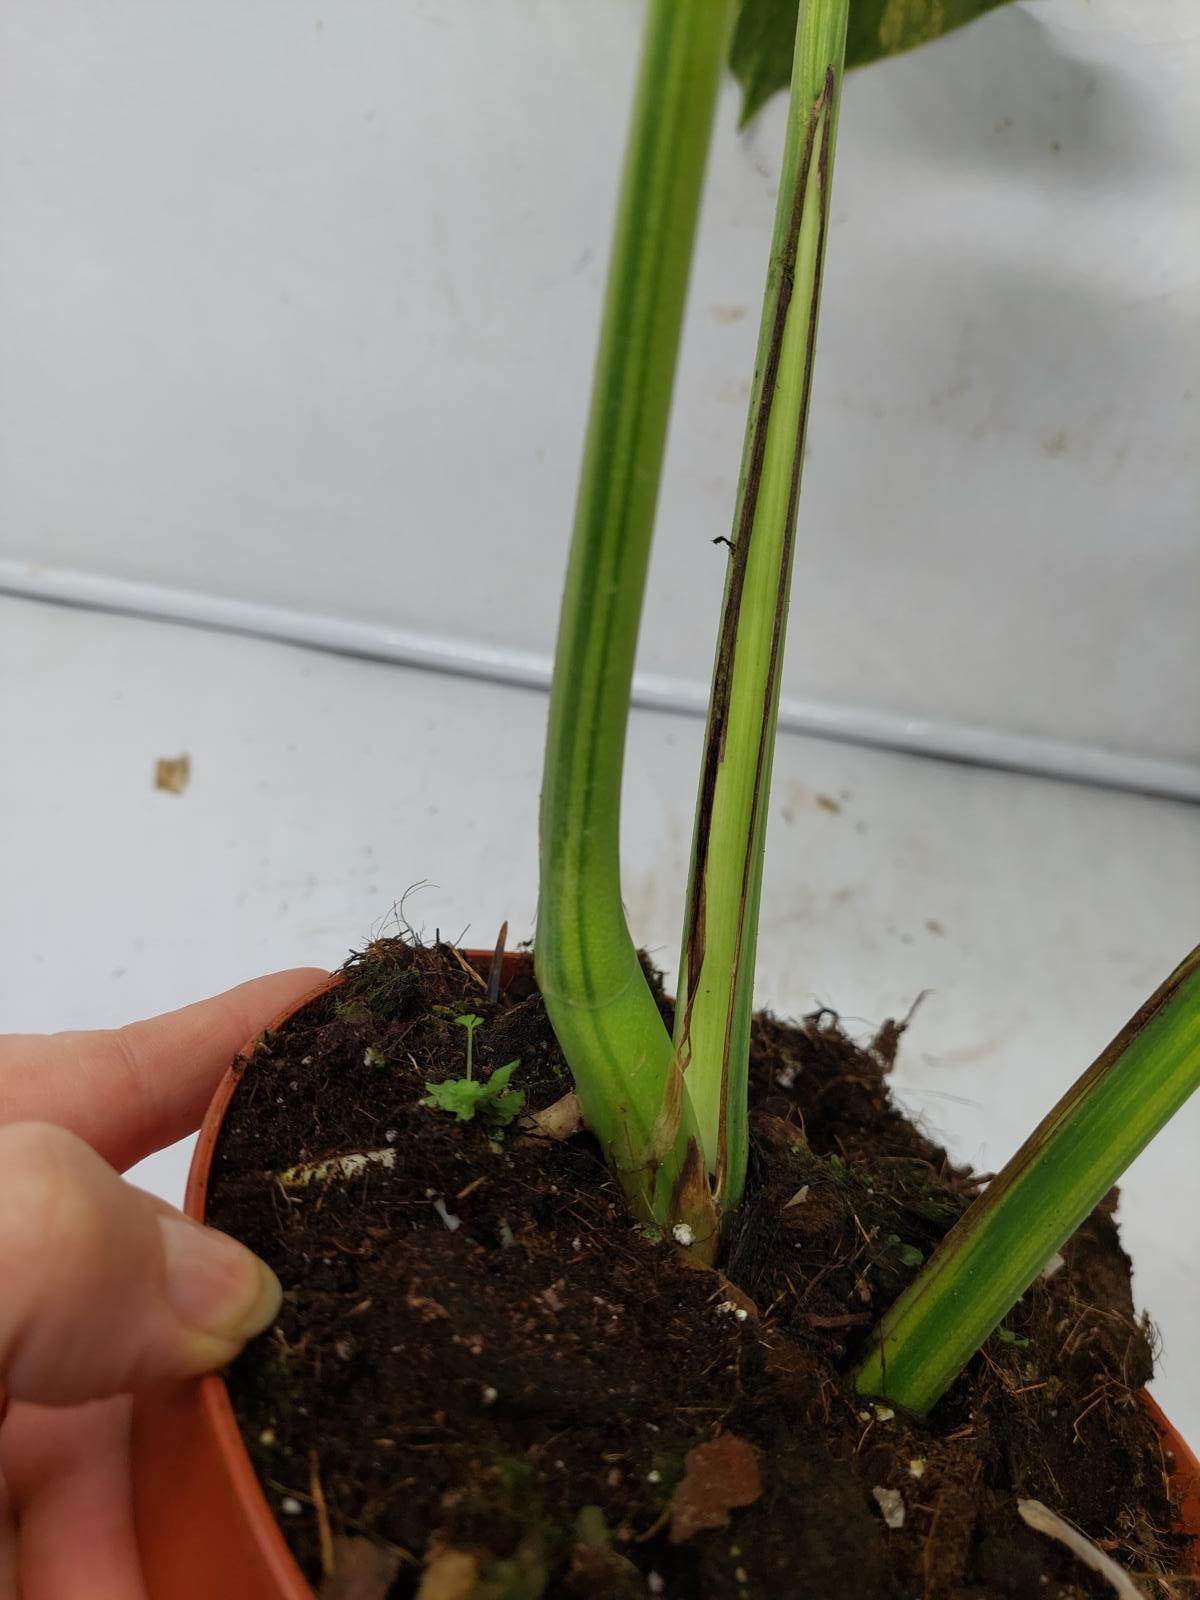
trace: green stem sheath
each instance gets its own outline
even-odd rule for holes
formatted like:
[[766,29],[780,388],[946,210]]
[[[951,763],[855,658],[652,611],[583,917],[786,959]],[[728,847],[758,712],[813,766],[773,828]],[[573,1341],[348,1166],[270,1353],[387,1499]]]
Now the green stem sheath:
[[1190,954],[1067,1093],[944,1240],[877,1328],[856,1380],[860,1393],[886,1398],[919,1415],[928,1411],[1058,1250],[1132,1162],[1200,1084],[1200,946]]
[[785,149],[711,697],[695,823],[674,1040],[717,1205],[726,1214],[741,1202],[748,1156],[748,1055],[767,814],[800,486],[806,436],[849,0],[802,0],[797,29]]
[[638,1214],[647,1219],[693,1215],[697,1229],[710,1228],[707,1186],[696,1184],[696,1145],[673,1049],[629,934],[621,900],[618,849],[623,758],[635,653],[701,190],[733,8],[731,0],[650,0],[620,197],[553,676],[540,817],[541,864],[535,962],[550,1018],[572,1070],[586,1120],[606,1150]]

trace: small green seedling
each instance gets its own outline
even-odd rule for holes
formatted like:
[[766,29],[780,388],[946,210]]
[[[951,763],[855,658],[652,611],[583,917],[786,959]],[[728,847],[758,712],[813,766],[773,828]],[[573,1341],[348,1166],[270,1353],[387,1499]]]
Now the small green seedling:
[[484,1024],[484,1019],[476,1014],[461,1014],[454,1019],[454,1024],[465,1029],[467,1036],[466,1051],[467,1061],[466,1080],[473,1080],[473,1042],[475,1031]]
[[454,1019],[455,1024],[464,1028],[467,1034],[466,1077],[426,1083],[427,1096],[423,1104],[454,1114],[461,1121],[471,1121],[477,1116],[492,1130],[497,1132],[510,1124],[525,1106],[524,1091],[509,1088],[510,1080],[520,1061],[514,1060],[495,1070],[487,1081],[475,1080],[473,1074],[473,1040],[475,1031],[485,1023],[483,1018],[473,1014],[464,1014]]
[[902,1242],[899,1236],[891,1233],[888,1237],[888,1243],[896,1248],[896,1256],[902,1266],[909,1267],[916,1267],[921,1265],[925,1259],[924,1254],[918,1247]]
[[428,1095],[422,1103],[454,1114],[461,1121],[473,1120],[477,1114],[488,1127],[497,1131],[509,1125],[523,1108],[526,1099],[523,1091],[508,1088],[509,1081],[520,1061],[514,1060],[499,1068],[485,1081],[462,1078],[426,1083]]
[[1019,1348],[1028,1348],[1031,1342],[1028,1337],[1023,1336],[1003,1325],[996,1329],[996,1335],[1000,1342]]

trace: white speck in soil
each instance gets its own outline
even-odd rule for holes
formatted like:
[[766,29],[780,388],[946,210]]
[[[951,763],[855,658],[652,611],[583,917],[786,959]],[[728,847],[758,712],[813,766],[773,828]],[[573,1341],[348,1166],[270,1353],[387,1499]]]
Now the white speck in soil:
[[287,1496],[282,1499],[280,1503],[280,1509],[282,1514],[290,1516],[297,1516],[301,1514],[302,1510],[301,1503],[293,1497]]
[[885,1524],[889,1529],[898,1530],[903,1527],[905,1518],[905,1508],[902,1496],[898,1490],[875,1485],[872,1490],[872,1495],[878,1504]]

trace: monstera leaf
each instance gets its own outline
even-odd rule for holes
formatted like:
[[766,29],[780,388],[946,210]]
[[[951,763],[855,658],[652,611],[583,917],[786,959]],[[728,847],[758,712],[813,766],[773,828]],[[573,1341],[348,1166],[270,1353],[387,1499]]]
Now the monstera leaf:
[[[846,67],[853,67],[908,50],[973,20],[1007,0],[851,0],[846,51]],[[776,91],[789,87],[799,0],[740,0],[729,62],[744,91],[741,120],[744,125]]]

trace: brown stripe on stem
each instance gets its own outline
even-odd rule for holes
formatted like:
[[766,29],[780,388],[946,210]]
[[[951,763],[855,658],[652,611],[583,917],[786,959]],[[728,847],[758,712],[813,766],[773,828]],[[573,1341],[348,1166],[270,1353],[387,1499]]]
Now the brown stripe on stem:
[[[819,243],[807,338],[806,360],[774,620],[771,657],[757,759],[753,807],[742,874],[741,905],[744,910],[753,864],[753,843],[761,802],[762,772],[772,745],[769,713],[777,683],[787,600],[787,575],[794,546],[795,525],[815,344],[815,311],[819,298],[826,227],[835,73],[829,67],[821,94],[812,106],[796,180],[785,243],[778,266],[780,277],[751,437],[715,665],[697,812],[694,859],[687,916],[686,968],[687,996],[678,1042],[678,1059],[685,1070],[691,1059],[690,1037],[691,1017],[704,960],[708,860],[714,798],[725,751],[741,603],[753,535],[769,426],[777,389],[784,335],[793,297],[796,258],[818,127],[825,117],[818,158]],[[717,1193],[721,1192],[726,1162],[727,1103],[722,1096],[718,1138]],[[741,916],[736,933],[734,983],[740,961],[745,919]],[[726,1013],[724,1052],[727,1060],[733,1006]]]
[[[818,163],[818,239],[806,337],[805,364],[792,467],[785,535],[781,549],[772,632],[770,664],[765,689],[750,820],[745,843],[733,961],[733,984],[736,988],[746,924],[746,902],[755,861],[755,842],[760,812],[765,799],[764,769],[774,749],[775,729],[771,714],[781,665],[783,641],[790,596],[789,576],[795,543],[798,506],[814,363],[817,315],[822,285],[829,187],[829,156],[832,132],[831,109],[835,87],[833,67],[828,68],[822,95],[815,104],[799,180],[800,206],[789,241],[789,271],[794,271],[795,251],[817,122],[825,113]],[[720,1104],[716,1188],[718,1199],[722,1192],[727,1160],[728,1098],[723,1095]],[[727,1009],[722,1063],[728,1061],[734,1006]]]

